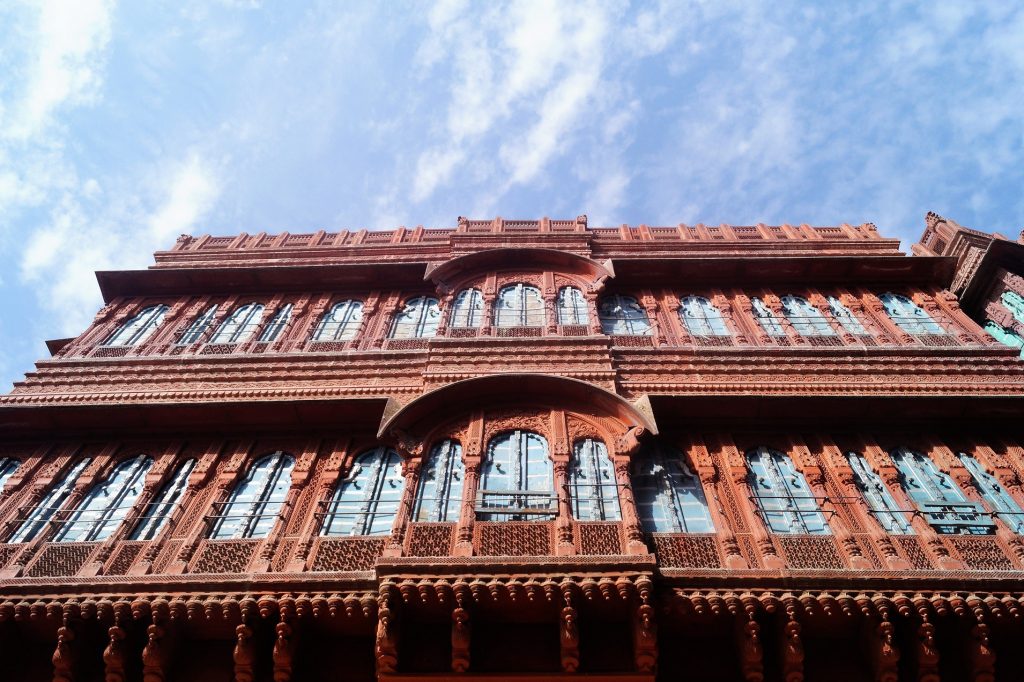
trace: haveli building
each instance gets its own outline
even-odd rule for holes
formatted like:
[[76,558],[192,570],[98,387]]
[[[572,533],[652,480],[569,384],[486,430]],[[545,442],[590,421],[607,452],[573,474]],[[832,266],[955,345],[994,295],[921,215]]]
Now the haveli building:
[[4,679],[79,681],[467,679],[746,680],[1018,680],[1024,675],[1024,488],[1024,363],[962,311],[950,288],[958,262],[941,247],[911,259],[872,226],[705,226],[588,228],[583,216],[574,220],[459,220],[457,228],[182,238],[147,270],[97,273],[106,304],[82,336],[49,343],[52,354],[0,401],[0,642]]

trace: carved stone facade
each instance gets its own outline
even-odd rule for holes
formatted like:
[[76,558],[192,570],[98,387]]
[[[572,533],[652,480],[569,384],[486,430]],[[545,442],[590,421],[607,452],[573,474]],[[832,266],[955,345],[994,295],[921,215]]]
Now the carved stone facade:
[[[456,228],[182,238],[148,270],[98,273],[106,304],[82,336],[48,343],[52,352],[0,404],[0,644],[5,680],[410,680],[414,678],[672,680],[1016,680],[1024,673],[1024,543],[1014,508],[1024,510],[1024,365],[959,308],[952,258],[925,253],[909,259],[871,226],[697,226],[589,228],[584,215],[572,220],[459,220]],[[943,511],[920,502],[898,460],[904,450],[921,454],[958,499]],[[140,455],[149,463],[137,485],[105,508],[110,528],[96,520],[97,492]],[[498,322],[503,290],[518,285],[536,292],[536,314],[517,326]],[[412,299],[437,300],[424,334],[392,338]],[[785,495],[766,494],[751,452],[784,461]],[[256,490],[260,463],[281,452],[289,456],[281,481]],[[480,293],[475,324],[455,323],[454,308],[467,289]],[[250,304],[264,306],[261,322],[250,329],[231,327],[236,311]],[[891,502],[867,496],[853,455],[861,458]],[[356,301],[359,314],[322,335],[332,309]],[[510,469],[496,463],[499,446],[519,453]],[[894,296],[917,317],[909,322],[891,311]],[[399,459],[392,471],[372,458],[387,451]],[[945,236],[949,222],[929,217],[929,231]],[[583,451],[594,453],[594,469],[583,471]],[[793,313],[796,298],[818,314]],[[544,481],[541,495],[521,467]],[[135,323],[138,342],[120,344]],[[437,465],[443,447],[458,459]],[[520,476],[519,488],[494,482]]]

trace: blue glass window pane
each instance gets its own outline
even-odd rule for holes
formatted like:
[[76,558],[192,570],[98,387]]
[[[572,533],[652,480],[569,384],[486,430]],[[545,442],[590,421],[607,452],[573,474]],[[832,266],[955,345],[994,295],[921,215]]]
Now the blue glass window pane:
[[281,334],[287,327],[290,321],[293,305],[289,303],[281,306],[264,328],[259,337],[258,341],[261,343],[268,343],[277,340]]
[[171,518],[181,500],[187,485],[189,475],[195,466],[197,460],[191,459],[180,465],[171,480],[166,483],[146,508],[131,536],[131,540],[150,540],[156,537]]
[[944,329],[932,319],[930,315],[906,296],[890,293],[886,293],[879,297],[887,314],[903,331],[913,335],[941,335],[946,333]]
[[570,496],[574,518],[585,521],[612,521],[621,519],[618,494],[613,466],[603,442],[592,439],[586,439],[576,443],[570,465]]
[[835,332],[820,310],[801,297],[793,296],[784,296],[781,300],[782,310],[797,333],[803,336],[834,336]]
[[687,296],[681,300],[681,306],[679,312],[682,321],[691,335],[696,336],[730,336],[729,330],[719,310],[706,298],[698,296]]
[[828,300],[829,308],[833,316],[848,333],[859,336],[868,336],[869,332],[851,311],[837,298],[829,295]]
[[637,510],[641,522],[646,532],[689,533],[709,533],[715,531],[699,478],[689,470],[681,454],[677,451],[653,445],[646,445],[634,460],[632,482]]
[[458,522],[462,497],[464,469],[460,444],[450,440],[446,440],[434,446],[424,464],[419,488],[415,502],[413,520],[428,522]]
[[624,335],[649,336],[652,332],[651,324],[648,318],[646,310],[639,304],[636,298],[629,296],[611,295],[600,298],[599,307],[599,316],[603,333],[610,335]]
[[1001,296],[1002,303],[1010,310],[1014,317],[1019,323],[1024,324],[1024,297],[1013,291],[1006,291]]
[[20,465],[20,461],[16,459],[3,457],[4,458],[0,458],[0,493],[2,493],[5,486],[10,478],[16,471]]
[[321,534],[325,536],[380,535],[390,534],[401,498],[405,480],[401,473],[401,459],[397,452],[384,447],[378,447],[359,456],[355,461],[347,477],[340,482],[326,509]]
[[801,473],[797,470],[788,456],[762,447],[747,454],[747,461],[750,472],[748,479],[758,506],[771,530],[777,533],[828,534],[830,530],[814,496]]
[[291,473],[295,459],[281,451],[262,458],[252,465],[245,480],[236,485],[227,504],[222,507],[210,536],[214,539],[247,538],[262,538],[268,535],[277,521],[291,484]]
[[1024,515],[1021,508],[1010,494],[1000,483],[996,477],[990,473],[973,457],[964,453],[959,453],[959,458],[974,480],[976,486],[990,506],[1006,524],[1010,528],[1019,534],[1024,532]]
[[854,481],[863,495],[872,514],[887,532],[894,534],[912,534],[913,530],[906,512],[900,508],[880,478],[861,454],[852,452],[846,454],[854,476]]
[[201,342],[205,336],[216,315],[218,307],[216,304],[211,306],[197,317],[189,326],[177,341],[176,344],[183,345]]
[[760,298],[755,297],[751,299],[752,310],[762,328],[769,336],[778,337],[786,337],[785,330],[772,311]]
[[[980,510],[967,500],[965,496],[948,475],[941,471],[931,459],[906,448],[898,448],[890,454],[900,474],[900,482],[907,494],[922,510],[937,532],[947,534],[963,533],[972,534],[987,534],[993,531],[991,521],[980,516]],[[975,521],[979,525],[970,525]]]

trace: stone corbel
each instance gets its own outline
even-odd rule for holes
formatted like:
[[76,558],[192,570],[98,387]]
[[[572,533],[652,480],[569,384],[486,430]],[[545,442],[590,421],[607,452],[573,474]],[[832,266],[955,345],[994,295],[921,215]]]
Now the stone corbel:
[[561,595],[564,603],[560,617],[560,652],[562,671],[568,673],[575,673],[579,666],[579,645],[578,614],[573,605],[575,586],[571,581],[565,581],[561,586]]
[[643,673],[654,673],[656,669],[658,653],[657,642],[657,629],[654,607],[650,605],[650,591],[652,587],[651,583],[646,579],[642,579],[637,582],[637,587],[640,597],[640,602],[636,609],[633,620],[633,637],[635,662],[637,671]]
[[782,629],[782,645],[783,675],[785,682],[804,682],[804,669],[803,665],[805,654],[801,634],[801,626],[796,617],[798,602],[794,597],[790,596],[783,599],[786,620]]
[[378,620],[375,641],[375,654],[377,674],[395,673],[398,660],[398,646],[399,638],[397,618],[397,613],[394,609],[396,602],[396,589],[394,583],[386,582],[381,585],[378,595],[377,606]]
[[864,624],[867,630],[865,638],[868,643],[869,657],[876,682],[899,682],[898,667],[900,653],[895,641],[895,627],[890,620],[888,603],[883,600],[873,601],[862,595],[855,600],[865,616]]
[[929,614],[930,606],[927,600],[917,598],[913,605],[922,621],[917,629],[917,682],[940,682],[939,671],[939,655],[937,645],[935,641],[935,626],[929,622]]
[[71,610],[65,605],[61,626],[57,630],[57,640],[54,652],[51,659],[53,664],[54,671],[53,682],[74,682],[77,663],[79,656]]
[[761,638],[761,627],[755,618],[760,608],[760,601],[748,594],[741,598],[742,613],[737,613],[737,634],[741,671],[746,682],[764,682],[763,648]]
[[451,668],[454,673],[464,673],[469,670],[471,662],[471,630],[470,615],[467,605],[472,599],[468,585],[463,581],[457,581],[453,589],[456,605],[452,612],[452,628],[451,635],[452,653]]

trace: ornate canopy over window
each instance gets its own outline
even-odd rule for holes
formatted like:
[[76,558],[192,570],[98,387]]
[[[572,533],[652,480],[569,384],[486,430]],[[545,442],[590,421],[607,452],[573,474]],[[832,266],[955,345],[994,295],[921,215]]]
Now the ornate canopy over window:
[[500,290],[495,304],[494,323],[496,327],[542,327],[545,322],[545,316],[544,305],[540,290],[535,287],[520,283],[504,287]]
[[278,519],[291,484],[291,474],[295,459],[282,451],[260,458],[250,468],[246,478],[236,485],[227,503],[219,508],[210,538],[217,539],[240,538],[262,538],[268,535]]
[[93,486],[75,512],[61,526],[55,538],[56,542],[89,542],[106,540],[118,528],[134,505],[142,491],[145,476],[153,464],[152,460],[144,454],[118,464],[106,480]]
[[769,528],[775,533],[828,534],[830,530],[814,496],[801,473],[797,471],[790,458],[784,454],[764,447],[759,447],[747,453],[746,457],[749,470],[748,480],[758,508]]
[[438,299],[430,297],[417,297],[407,301],[403,310],[396,315],[392,327],[390,337],[395,339],[416,338],[430,338],[436,335],[440,314]]
[[349,340],[354,338],[361,322],[363,305],[361,301],[349,299],[335,303],[321,319],[313,335],[313,341],[332,341]]
[[699,479],[688,467],[681,454],[675,450],[655,443],[646,445],[634,460],[632,480],[638,515],[645,531],[669,533],[712,533],[714,529],[707,503]]
[[601,298],[599,305],[599,315],[603,332],[609,335],[624,335],[647,336],[652,334],[651,324],[645,309],[639,304],[636,298],[629,296],[611,295]]
[[135,346],[141,344],[153,334],[160,325],[169,309],[168,305],[155,305],[147,307],[127,321],[106,341],[104,345],[113,346]]
[[328,536],[361,535],[378,535],[390,533],[401,500],[404,483],[400,468],[401,459],[397,452],[385,447],[378,447],[359,456],[346,477],[338,485],[332,498],[324,508],[321,535]]

